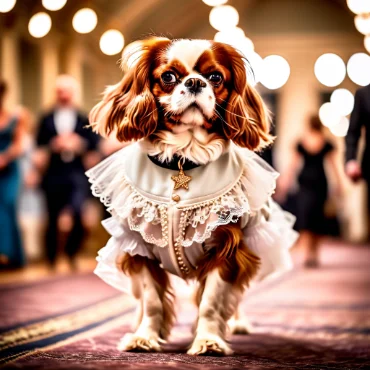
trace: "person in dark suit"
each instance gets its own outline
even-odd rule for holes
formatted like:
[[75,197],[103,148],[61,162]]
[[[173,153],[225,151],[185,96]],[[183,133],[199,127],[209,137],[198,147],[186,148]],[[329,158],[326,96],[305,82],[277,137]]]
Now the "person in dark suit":
[[[370,84],[357,90],[355,97],[355,102],[353,111],[351,115],[349,129],[346,138],[346,162],[345,171],[347,175],[352,181],[356,182],[362,178],[364,179],[367,185],[367,201],[368,213],[370,216]],[[365,148],[364,150],[361,165],[358,159],[358,145],[363,129],[365,130]]]
[[81,113],[74,103],[78,88],[77,81],[68,75],[58,77],[56,85],[56,103],[54,109],[46,114],[41,118],[37,140],[38,150],[35,157],[35,163],[38,168],[43,170],[42,175],[41,187],[44,190],[49,219],[45,244],[47,257],[52,267],[56,261],[58,247],[61,240],[60,235],[67,235],[65,242],[65,251],[71,262],[71,266],[75,267],[75,257],[80,248],[84,233],[81,216],[82,207],[89,195],[89,186],[84,173],[86,169],[85,161],[96,151],[98,143],[98,136],[88,127],[89,123],[87,116]]

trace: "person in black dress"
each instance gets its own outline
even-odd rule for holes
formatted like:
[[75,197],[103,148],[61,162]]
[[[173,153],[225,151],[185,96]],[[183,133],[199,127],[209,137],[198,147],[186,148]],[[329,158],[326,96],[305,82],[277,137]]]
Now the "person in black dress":
[[316,267],[318,264],[318,253],[319,237],[326,233],[324,209],[328,196],[328,182],[324,167],[324,162],[328,161],[333,170],[333,173],[336,177],[336,192],[340,192],[340,185],[339,166],[336,159],[334,146],[325,137],[320,119],[316,116],[312,116],[309,121],[309,126],[302,138],[296,145],[291,156],[292,160],[287,172],[283,175],[278,183],[279,187],[277,193],[278,199],[283,200],[294,182],[294,178],[297,174],[298,190],[296,197],[296,214],[297,218],[296,227],[300,232],[300,242],[304,244],[307,251],[307,255],[305,265],[308,267]]

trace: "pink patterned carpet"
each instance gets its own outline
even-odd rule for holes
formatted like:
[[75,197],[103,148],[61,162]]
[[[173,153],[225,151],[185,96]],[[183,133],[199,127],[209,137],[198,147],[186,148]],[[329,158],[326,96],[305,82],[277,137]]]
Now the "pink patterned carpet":
[[52,279],[24,285],[0,285],[0,362],[5,368],[50,369],[199,369],[370,369],[370,248],[327,244],[322,252],[322,268],[315,270],[306,270],[299,267],[282,277],[255,287],[245,297],[243,308],[254,327],[254,334],[247,336],[234,336],[229,339],[236,354],[228,357],[193,357],[185,354],[191,340],[190,327],[196,315],[195,309],[185,297],[180,303],[178,323],[163,353],[121,353],[116,350],[116,345],[120,337],[129,330],[133,319],[134,303],[130,298],[119,294],[91,274]]

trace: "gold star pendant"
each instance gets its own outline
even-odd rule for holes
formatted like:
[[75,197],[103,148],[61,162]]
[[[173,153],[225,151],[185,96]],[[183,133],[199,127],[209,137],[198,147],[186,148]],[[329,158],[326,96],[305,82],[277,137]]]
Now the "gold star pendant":
[[189,188],[189,184],[187,184],[191,181],[192,177],[190,176],[185,175],[185,174],[182,167],[180,161],[179,163],[179,174],[176,176],[171,176],[171,179],[175,182],[174,186],[174,190],[176,190],[182,188],[186,189],[187,191]]

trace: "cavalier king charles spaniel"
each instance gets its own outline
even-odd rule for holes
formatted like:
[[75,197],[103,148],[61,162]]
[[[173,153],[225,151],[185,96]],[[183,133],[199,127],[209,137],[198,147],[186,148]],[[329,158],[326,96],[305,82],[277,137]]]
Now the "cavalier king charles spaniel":
[[[185,191],[191,178],[185,172],[195,168],[199,171],[221,158],[233,146],[255,151],[269,145],[273,139],[269,133],[269,116],[262,99],[249,82],[248,63],[243,55],[232,46],[213,41],[180,39],[172,40],[166,38],[155,37],[136,42],[132,52],[123,56],[122,65],[124,76],[118,84],[108,87],[101,102],[94,107],[90,115],[90,121],[94,130],[106,136],[113,134],[121,142],[138,142],[141,149],[156,166],[172,170],[174,174],[179,171],[180,180],[176,184]],[[260,266],[260,258],[248,248],[242,229],[241,219],[218,224],[201,246],[204,253],[197,260],[191,272],[181,258],[177,258],[181,278],[197,280],[196,301],[199,309],[194,338],[188,354],[202,354],[213,353],[228,354],[232,352],[226,340],[230,320],[234,320],[233,332],[249,330],[238,316],[238,305],[243,291],[255,276]],[[119,269],[131,279],[133,292],[136,297],[141,299],[141,312],[136,333],[125,335],[120,344],[121,350],[157,351],[161,349],[161,342],[168,336],[175,319],[172,288],[168,272],[159,258],[149,258],[140,254],[124,253],[119,262]],[[175,257],[181,253],[175,248]]]

